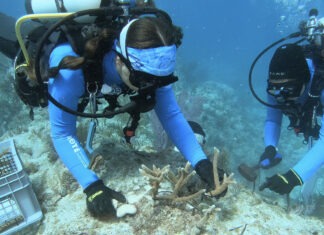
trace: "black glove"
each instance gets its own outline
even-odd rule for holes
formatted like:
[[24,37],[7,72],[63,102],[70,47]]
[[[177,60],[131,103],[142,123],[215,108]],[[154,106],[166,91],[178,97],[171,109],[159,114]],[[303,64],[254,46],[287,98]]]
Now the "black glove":
[[265,150],[261,156],[259,162],[260,167],[264,169],[268,169],[280,163],[282,159],[282,158],[281,154],[277,153],[277,151],[275,147],[271,145],[270,145],[266,147]]
[[297,173],[293,170],[291,169],[283,175],[279,174],[273,175],[271,178],[267,177],[267,178],[266,182],[262,184],[259,188],[260,192],[266,188],[270,188],[269,189],[280,194],[288,194],[292,191],[295,186],[302,185],[303,183],[301,179]]
[[[207,191],[210,191],[215,189],[214,177],[213,170],[213,166],[211,162],[207,159],[203,159],[196,164],[195,169],[196,173],[200,176],[201,180],[207,183]],[[218,173],[219,181],[222,182],[224,178],[224,170],[220,168],[218,168]],[[216,197],[217,198],[225,196],[227,191],[227,187],[221,194]]]
[[126,198],[122,194],[111,189],[104,185],[105,184],[101,181],[103,180],[99,180],[93,183],[84,190],[84,192],[87,196],[86,201],[87,207],[92,216],[96,217],[100,216],[111,215],[116,215],[116,212],[114,207],[112,203],[112,199],[115,199],[119,201],[124,203],[126,202]]

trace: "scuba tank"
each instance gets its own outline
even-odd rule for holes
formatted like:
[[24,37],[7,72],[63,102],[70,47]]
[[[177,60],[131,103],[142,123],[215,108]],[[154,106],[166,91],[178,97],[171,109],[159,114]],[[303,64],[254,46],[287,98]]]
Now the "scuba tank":
[[[25,3],[26,12],[29,14],[53,13],[74,12],[85,10],[98,8],[103,7],[108,7],[113,5],[118,6],[125,6],[134,7],[137,0],[77,0],[79,1],[71,0],[26,0]],[[145,3],[150,1],[144,1]]]
[[54,0],[26,0],[25,3],[26,10],[28,14],[52,13],[73,12],[89,9],[99,8],[104,1],[100,0],[77,0],[79,1],[71,0],[58,0],[60,1]]
[[[71,13],[91,9],[101,8],[99,7],[105,6],[104,2],[108,2],[103,0],[80,0],[78,1],[70,0],[27,0],[25,2],[26,13],[31,14],[38,15],[42,14],[51,15],[49,14],[67,13]],[[84,17],[79,17],[75,22],[84,23],[89,23],[94,21],[96,17],[86,16]],[[39,21],[44,22],[51,22],[47,17],[43,18],[38,18]]]

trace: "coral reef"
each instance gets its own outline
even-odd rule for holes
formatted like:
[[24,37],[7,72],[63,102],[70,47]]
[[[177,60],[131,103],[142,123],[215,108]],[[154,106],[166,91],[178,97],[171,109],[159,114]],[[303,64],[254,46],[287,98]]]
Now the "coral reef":
[[[32,235],[73,234],[232,234],[280,234],[320,234],[324,229],[323,220],[309,216],[296,215],[293,211],[286,213],[286,201],[279,195],[252,193],[248,184],[239,177],[235,179],[239,183],[230,185],[225,197],[218,199],[207,196],[201,190],[200,184],[194,187],[199,179],[190,169],[181,155],[170,148],[166,151],[160,152],[154,151],[154,138],[166,138],[151,132],[152,124],[140,126],[137,131],[137,140],[132,148],[121,142],[122,128],[127,120],[127,115],[120,118],[100,120],[94,140],[94,147],[101,155],[103,160],[94,165],[97,173],[109,187],[122,192],[131,206],[126,206],[126,211],[132,211],[136,208],[135,214],[124,214],[125,207],[118,206],[124,215],[120,218],[111,220],[91,218],[86,209],[85,196],[82,189],[59,160],[50,142],[47,109],[35,111],[35,120],[31,122],[28,117],[28,110],[23,108],[21,112],[11,108],[2,112],[8,112],[10,119],[2,119],[11,125],[5,126],[5,132],[0,139],[14,138],[18,152],[25,166],[42,209],[44,217],[39,226],[32,227]],[[251,162],[262,150],[262,141],[254,141],[256,137],[261,135],[262,121],[256,124],[255,119],[263,120],[259,109],[250,104],[245,104],[246,110],[236,103],[238,98],[232,88],[214,82],[210,82],[195,89],[187,89],[183,96],[183,103],[187,112],[186,118],[200,122],[207,131],[207,148],[217,145],[222,149],[229,149],[227,156],[222,150],[219,154],[218,164],[226,165],[227,172],[234,172],[240,161]],[[298,149],[301,139],[294,142],[289,134],[283,133],[283,142],[292,142],[292,145],[286,145],[282,152],[286,155],[293,149],[294,156],[283,160],[285,165],[290,164],[297,159],[302,150]],[[85,139],[88,123],[88,119],[80,119],[79,126],[82,143]],[[140,123],[149,123],[150,115],[144,114]],[[323,194],[322,183],[318,183],[318,198]],[[190,112],[197,102],[201,102],[195,113]],[[178,86],[176,93],[180,98],[182,88]],[[169,145],[162,139],[162,149]],[[260,175],[260,181],[268,175],[264,174]],[[6,100],[2,100],[2,105],[6,104]],[[143,166],[154,166],[151,169]],[[318,218],[324,214],[317,214]],[[233,178],[228,176],[230,182]],[[142,172],[137,172],[140,167]],[[21,234],[26,234],[25,229]],[[21,109],[22,104],[18,102]],[[199,193],[196,198],[195,193]]]

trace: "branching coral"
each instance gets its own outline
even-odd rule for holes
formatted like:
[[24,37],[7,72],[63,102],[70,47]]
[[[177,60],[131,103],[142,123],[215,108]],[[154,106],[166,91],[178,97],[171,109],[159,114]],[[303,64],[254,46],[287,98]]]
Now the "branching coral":
[[[168,165],[162,168],[163,169],[157,168],[154,164],[152,169],[150,169],[143,164],[139,170],[142,175],[148,177],[150,185],[153,187],[151,191],[153,199],[158,200],[166,200],[170,201],[174,203],[182,203],[187,202],[200,197],[207,191],[202,189],[194,193],[187,195],[182,195],[184,190],[183,189],[188,182],[191,177],[197,173],[194,171],[190,171],[191,166],[188,162],[184,168],[179,168],[177,174],[175,174],[170,170],[170,166]],[[214,149],[213,170],[215,186],[215,189],[205,194],[209,196],[214,197],[219,195],[226,190],[229,184],[236,183],[233,179],[234,174],[233,173],[228,176],[225,174],[222,182],[220,182],[218,174],[217,165],[219,154],[220,151],[216,148]],[[159,194],[159,189],[160,185],[163,180],[166,180],[170,182],[172,186],[172,192],[168,194],[164,195]]]
[[[144,176],[148,176],[151,184],[153,188],[152,192],[154,199],[159,200],[168,200],[175,203],[180,202],[186,202],[199,197],[205,192],[205,189],[199,190],[198,192],[188,195],[184,196],[180,196],[180,192],[182,188],[186,185],[188,181],[195,173],[194,171],[190,172],[190,165],[188,162],[184,168],[178,168],[178,174],[176,175],[170,170],[169,166],[162,168],[162,170],[153,166],[152,170],[143,165],[140,171]],[[173,190],[171,194],[165,195],[158,195],[159,186],[163,179],[167,179],[172,185]]]
[[215,196],[219,195],[224,191],[225,191],[229,184],[236,183],[233,179],[234,174],[232,173],[227,177],[226,173],[225,175],[224,173],[224,178],[222,183],[220,183],[217,167],[218,159],[220,151],[215,146],[214,150],[213,167],[214,179],[215,185],[215,189],[207,193],[207,195],[211,196]]
[[195,171],[190,172],[190,168],[191,166],[187,161],[185,168],[180,168],[178,169],[178,173],[176,176],[173,172],[169,171],[167,174],[167,179],[171,182],[173,186],[173,190],[172,194],[168,195],[165,195],[157,196],[156,199],[161,200],[170,200],[173,202],[186,202],[199,197],[205,192],[205,189],[200,190],[197,192],[190,195],[184,196],[179,196],[180,191],[192,176],[196,174]]
[[168,165],[162,168],[163,169],[157,168],[154,164],[152,169],[150,169],[144,165],[142,165],[140,170],[139,168],[139,170],[142,175],[148,177],[150,185],[152,186],[152,197],[155,198],[156,198],[160,184],[163,180],[164,179],[164,175],[168,173],[170,169],[170,166]]
[[211,205],[209,208],[205,209],[202,210],[203,214],[203,216],[197,224],[197,228],[202,229],[206,223],[209,216],[210,215],[214,213],[214,212],[218,212],[221,211],[221,208],[217,208],[215,205]]
[[99,153],[94,152],[91,157],[90,160],[90,162],[88,168],[94,171],[98,165],[104,161],[103,156]]

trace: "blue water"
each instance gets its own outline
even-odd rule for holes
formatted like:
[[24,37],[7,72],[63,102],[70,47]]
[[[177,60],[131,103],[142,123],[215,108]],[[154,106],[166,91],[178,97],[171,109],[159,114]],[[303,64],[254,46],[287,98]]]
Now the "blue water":
[[177,1],[175,5],[172,0],[159,0],[157,2],[160,7],[170,13],[173,18],[175,23],[183,27],[185,36],[183,42],[183,46],[178,53],[187,60],[192,60],[197,62],[201,67],[210,72],[207,77],[201,77],[198,79],[212,79],[246,87],[248,72],[250,65],[258,53],[271,43],[285,36],[298,30],[298,25],[301,19],[307,19],[308,15],[308,11],[312,8],[318,8],[320,13],[324,14],[324,2],[319,0],[315,1],[295,1],[289,0],[290,5],[283,4],[282,1],[266,0],[247,0],[243,1],[239,0],[213,0],[197,1],[192,0],[184,1]]
[[[203,0],[199,1],[189,0],[156,0],[157,6],[169,13],[176,25],[182,27],[184,34],[183,44],[179,49],[178,60],[181,67],[180,74],[186,75],[179,78],[196,84],[201,81],[212,80],[232,86],[245,103],[253,99],[248,88],[248,75],[251,64],[257,55],[266,47],[275,41],[298,30],[299,21],[307,19],[309,10],[313,8],[318,8],[320,16],[324,16],[324,0],[288,0],[284,1],[274,0]],[[17,18],[25,14],[24,0],[1,0],[0,5],[0,11]],[[271,53],[267,53],[260,61],[256,69],[255,83],[257,90],[264,93],[264,86],[268,63]],[[260,112],[264,112],[263,108],[260,104]]]
[[[308,11],[312,8],[318,8],[320,13],[324,14],[324,2],[320,0],[264,0],[260,1],[256,0],[206,0],[202,1],[186,0],[156,0],[157,6],[170,14],[175,24],[181,26],[184,32],[184,37],[183,44],[179,50],[179,57],[183,63],[194,64],[197,71],[194,73],[198,80],[216,80],[220,82],[224,82],[247,89],[247,77],[250,65],[257,54],[271,43],[280,38],[298,30],[298,25],[301,20],[307,19]],[[0,11],[15,17],[25,15],[24,0],[18,0],[4,1],[0,1]],[[264,61],[264,66],[268,64]],[[263,69],[266,67],[259,67]]]

